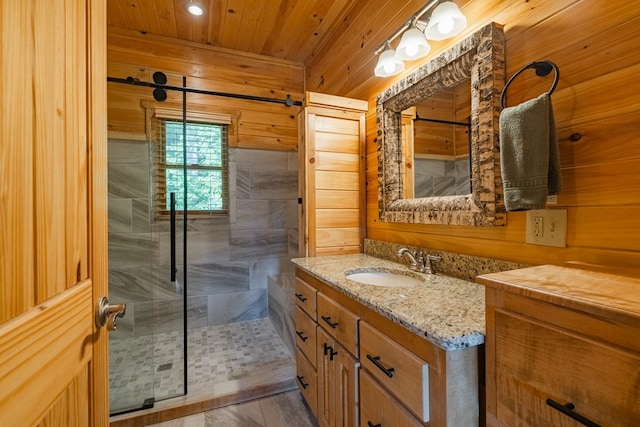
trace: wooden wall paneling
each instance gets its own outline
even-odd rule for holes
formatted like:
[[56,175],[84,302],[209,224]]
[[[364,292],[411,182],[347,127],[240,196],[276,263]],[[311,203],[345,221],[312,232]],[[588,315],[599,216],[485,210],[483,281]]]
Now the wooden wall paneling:
[[640,131],[640,112],[630,113],[587,122],[582,124],[574,124],[568,123],[564,126],[556,128],[559,144],[561,165],[566,168],[597,163],[607,164],[612,162],[636,159],[640,158],[640,146],[635,138]]
[[201,78],[240,84],[249,83],[272,88],[288,88],[295,92],[302,93],[303,89],[302,72],[302,64],[275,58],[249,54],[190,42],[180,41],[162,36],[144,35],[109,27],[108,36],[108,59],[137,65],[143,62],[150,67],[189,76],[197,76]]
[[[630,77],[639,71],[631,53],[638,49],[637,24],[640,14],[637,5],[623,5],[620,9],[601,3],[591,10],[587,2],[564,2],[560,5],[538,4],[526,12],[520,4],[502,5],[491,4],[479,15],[498,22],[504,22],[507,41],[507,76],[511,75],[525,64],[533,60],[548,58],[555,61],[561,69],[560,85],[552,97],[560,146],[562,171],[565,187],[556,204],[547,207],[568,209],[568,248],[553,248],[524,244],[524,213],[508,213],[508,224],[503,232],[460,227],[439,227],[380,223],[377,219],[377,169],[375,113],[372,109],[377,92],[368,93],[370,109],[367,115],[367,237],[377,239],[532,264],[547,263],[581,262],[629,267],[640,262],[637,242],[640,235],[638,188],[637,168],[638,148],[637,136],[640,125],[637,101],[629,94],[637,92],[637,82]],[[551,80],[524,73],[508,90],[509,106],[527,99],[547,89]],[[577,11],[583,11],[581,22],[573,26],[570,21]],[[464,11],[479,11],[480,3],[472,0]],[[571,141],[572,134],[580,134],[580,140]],[[385,79],[385,87],[393,83],[392,79]],[[468,13],[469,22],[475,22],[475,17]],[[498,20],[498,15],[509,19]],[[350,79],[355,86],[360,82]]]
[[[371,75],[378,59],[374,57],[374,51],[379,44],[383,43],[385,38],[399,27],[404,24],[405,20],[423,6],[425,2],[410,0],[390,5],[388,1],[381,0],[369,1],[359,0],[354,6],[350,15],[338,25],[332,34],[309,60],[306,64],[306,82],[308,90],[348,96],[339,90],[345,82],[351,79],[362,68],[366,68]],[[331,56],[331,65],[319,59]],[[354,98],[364,98],[361,96],[348,95]]]
[[[283,99],[289,94],[295,99],[303,99],[302,65],[291,62],[252,55],[153,36],[144,36],[126,31],[111,29],[109,35],[109,71],[117,74],[112,77],[145,76],[145,81],[150,81],[150,75],[157,70],[167,73],[169,85],[182,86],[182,75],[186,75],[188,87],[219,92]],[[301,108],[254,101],[189,93],[187,97],[189,111],[218,112],[231,115],[234,119],[232,146],[243,148],[293,151],[297,150],[298,125],[295,118]],[[109,131],[136,133],[144,132],[144,111],[140,104],[144,100],[153,102],[150,88],[142,88],[109,82]],[[182,109],[182,94],[177,91],[168,91],[168,100],[161,105],[168,108]]]

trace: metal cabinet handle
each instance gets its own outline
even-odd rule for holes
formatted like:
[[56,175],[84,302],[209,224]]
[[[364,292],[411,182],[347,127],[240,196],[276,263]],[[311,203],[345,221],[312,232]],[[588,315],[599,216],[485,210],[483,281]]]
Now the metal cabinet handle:
[[336,329],[337,325],[338,327],[338,322],[333,322],[331,321],[331,317],[327,316],[321,316],[322,320],[324,320],[332,329]]
[[296,331],[296,333],[304,343],[308,338],[309,337],[304,336],[304,335],[303,331]]
[[294,294],[301,302],[305,302],[307,299],[304,295],[299,293],[296,293]]
[[310,385],[308,383],[304,383],[303,378],[304,380],[304,376],[297,376],[297,378],[303,388],[304,389],[308,389],[306,388]]
[[549,398],[546,400],[546,404],[561,412],[566,415],[587,427],[601,427],[600,425],[588,419],[574,411],[575,405],[569,402],[563,405]]
[[124,303],[116,304],[109,304],[108,297],[104,296],[99,299],[96,309],[95,321],[98,328],[106,326],[108,331],[116,330],[116,318],[125,316],[126,306]]
[[369,359],[372,363],[386,374],[389,378],[393,377],[394,368],[387,368],[378,360],[380,360],[380,356],[378,356],[374,357],[368,354],[367,355],[367,359]]
[[380,427],[383,426],[379,423],[374,425],[371,421],[368,421],[367,423],[368,427]]

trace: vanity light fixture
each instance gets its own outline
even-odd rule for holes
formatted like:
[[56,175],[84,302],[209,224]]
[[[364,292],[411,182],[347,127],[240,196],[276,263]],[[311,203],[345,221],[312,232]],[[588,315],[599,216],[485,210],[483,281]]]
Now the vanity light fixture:
[[[430,52],[430,46],[426,40],[441,40],[455,36],[466,28],[466,18],[453,1],[431,0],[383,43],[376,49],[375,54],[381,54],[375,69],[375,75],[379,77],[388,77],[399,73],[404,70],[404,61],[416,60],[425,56]],[[395,53],[391,46],[391,42],[402,34],[402,38]],[[431,8],[433,10],[428,20],[420,20]]]
[[375,68],[375,75],[379,77],[388,77],[399,73],[404,70],[405,67],[404,62],[396,57],[396,53],[391,47],[390,43],[387,42],[385,49],[382,53]]
[[192,15],[196,16],[200,16],[204,14],[204,7],[199,3],[192,0],[190,0],[186,5],[186,10]]
[[421,58],[427,55],[431,48],[423,32],[414,25],[413,23],[410,28],[403,34],[399,45],[396,51],[396,57],[402,60],[413,60]]
[[466,18],[455,3],[451,1],[445,1],[437,6],[432,13],[431,17],[424,31],[427,39],[434,40],[443,40],[454,36],[458,34],[466,28]]

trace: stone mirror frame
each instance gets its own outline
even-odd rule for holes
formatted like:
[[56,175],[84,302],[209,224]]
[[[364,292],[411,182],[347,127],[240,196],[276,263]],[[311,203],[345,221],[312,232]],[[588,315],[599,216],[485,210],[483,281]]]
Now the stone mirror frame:
[[[378,143],[379,219],[386,222],[483,226],[505,225],[506,219],[501,178],[498,134],[499,128],[500,96],[505,80],[504,57],[504,35],[501,25],[493,23],[485,26],[401,80],[379,95],[376,104]],[[401,112],[406,109],[446,88],[453,86],[470,77],[471,91],[471,171],[472,191],[471,195],[403,199],[401,136]]]

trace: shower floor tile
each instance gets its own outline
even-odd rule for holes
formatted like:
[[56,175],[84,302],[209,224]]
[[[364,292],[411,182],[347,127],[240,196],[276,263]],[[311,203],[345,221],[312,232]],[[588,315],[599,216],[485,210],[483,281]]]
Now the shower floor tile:
[[[280,368],[294,365],[295,361],[267,318],[250,321],[191,329],[188,333],[188,392],[206,392],[207,387],[224,382],[254,375]],[[111,412],[118,412],[123,410],[142,406],[144,400],[151,397],[159,400],[183,394],[184,373],[183,368],[183,332],[170,332],[147,336],[126,338],[109,341],[110,361],[110,398]]]

